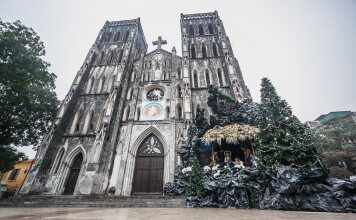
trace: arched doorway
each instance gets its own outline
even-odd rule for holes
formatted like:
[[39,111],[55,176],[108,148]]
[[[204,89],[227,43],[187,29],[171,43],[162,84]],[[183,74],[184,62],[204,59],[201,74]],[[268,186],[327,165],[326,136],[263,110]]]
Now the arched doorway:
[[162,144],[158,138],[153,134],[151,134],[143,141],[138,150],[136,158],[135,168],[133,182],[132,194],[162,194],[163,192],[164,156],[164,150]]
[[64,193],[62,194],[73,194],[76,186],[80,171],[83,160],[83,156],[82,153],[79,153],[75,158],[72,163],[67,180],[65,186]]

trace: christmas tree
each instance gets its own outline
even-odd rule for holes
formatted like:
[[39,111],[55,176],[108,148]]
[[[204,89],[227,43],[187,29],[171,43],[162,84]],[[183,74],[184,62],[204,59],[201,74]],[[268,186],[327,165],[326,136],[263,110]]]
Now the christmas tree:
[[189,184],[187,190],[187,195],[190,196],[201,198],[203,195],[204,197],[204,190],[203,186],[204,176],[203,171],[199,163],[197,158],[195,158],[193,162],[192,171],[192,173],[189,180]]
[[319,154],[315,145],[314,137],[308,128],[301,123],[298,118],[293,115],[291,108],[286,101],[282,99],[278,96],[276,91],[269,79],[263,77],[261,85],[261,102],[259,106],[259,113],[257,117],[257,126],[260,130],[255,139],[255,147],[259,160],[259,168],[263,170],[274,165],[285,165],[307,169],[316,166],[324,167],[321,158],[321,154]]

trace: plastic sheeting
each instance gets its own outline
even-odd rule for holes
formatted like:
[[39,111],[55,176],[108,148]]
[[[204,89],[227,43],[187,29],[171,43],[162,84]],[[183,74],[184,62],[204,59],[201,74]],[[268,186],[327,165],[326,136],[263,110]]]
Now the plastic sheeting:
[[[256,169],[249,168],[241,170],[234,169],[230,170],[221,170],[221,174],[215,178],[211,172],[207,172],[204,182],[205,195],[203,198],[187,197],[187,207],[217,207],[224,208],[228,207],[245,208],[273,209],[282,210],[307,211],[347,212],[348,211],[356,212],[356,182],[333,178],[329,178],[326,172],[319,168],[313,169],[307,172],[303,172],[298,169],[286,166],[282,166],[272,170],[268,170],[265,174],[265,179],[260,175]],[[184,195],[187,182],[184,183],[179,180],[174,184],[167,184],[165,190],[169,188],[172,195]],[[187,175],[183,178],[187,179]]]

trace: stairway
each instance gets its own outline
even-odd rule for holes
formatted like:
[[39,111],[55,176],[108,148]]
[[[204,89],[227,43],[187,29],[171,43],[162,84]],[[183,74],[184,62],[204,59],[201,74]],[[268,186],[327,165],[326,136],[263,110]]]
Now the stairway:
[[84,207],[116,207],[114,208],[127,207],[157,208],[179,208],[186,207],[185,202],[185,197],[169,196],[126,196],[128,197],[120,196],[98,195],[63,195],[59,196],[47,195],[26,195],[22,196],[18,196],[7,198],[9,199],[0,200],[0,207],[73,207]]

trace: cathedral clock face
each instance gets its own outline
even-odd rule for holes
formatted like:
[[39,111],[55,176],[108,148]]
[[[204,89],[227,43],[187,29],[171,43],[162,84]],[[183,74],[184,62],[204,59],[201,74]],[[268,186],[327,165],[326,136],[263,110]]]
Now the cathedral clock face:
[[163,60],[164,56],[163,55],[159,53],[159,54],[154,55],[152,58],[154,61],[159,61]]
[[164,95],[164,94],[163,90],[158,88],[154,88],[154,89],[149,90],[146,95],[147,100],[152,101],[161,101],[163,99]]

